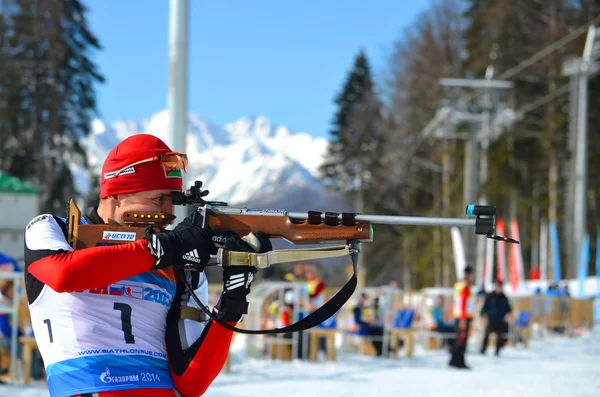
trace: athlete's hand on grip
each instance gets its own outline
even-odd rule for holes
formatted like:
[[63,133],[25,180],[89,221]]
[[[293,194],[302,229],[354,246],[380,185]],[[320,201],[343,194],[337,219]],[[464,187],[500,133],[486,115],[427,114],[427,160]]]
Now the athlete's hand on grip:
[[184,221],[173,230],[161,232],[146,237],[150,251],[156,259],[156,263],[153,269],[160,269],[170,267],[178,268],[195,267],[203,267],[210,259],[210,254],[217,254],[217,249],[212,241],[212,233],[208,230],[204,229],[191,223],[181,226],[186,221]]
[[[258,269],[252,266],[223,266],[223,291],[218,303],[215,307],[218,317],[225,321],[237,322],[241,319],[242,315],[247,313],[248,304],[245,297],[250,293],[251,284]],[[269,238],[265,233],[259,231],[250,234],[243,239],[236,235],[232,235],[226,243],[224,249],[231,251],[236,251],[262,253],[272,250],[272,245]]]
[[272,244],[268,236],[263,231],[258,231],[256,232],[250,233],[242,238],[235,234],[230,236],[225,244],[224,249],[230,251],[239,251],[246,252],[265,253],[272,250]]

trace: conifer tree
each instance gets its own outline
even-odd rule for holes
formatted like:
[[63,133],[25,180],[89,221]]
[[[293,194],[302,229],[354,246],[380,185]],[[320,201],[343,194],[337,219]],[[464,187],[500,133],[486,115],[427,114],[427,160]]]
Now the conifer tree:
[[357,194],[360,211],[368,204],[368,197],[364,194],[376,180],[374,176],[380,168],[381,151],[383,147],[383,140],[381,104],[376,96],[369,63],[365,53],[361,51],[355,59],[353,67],[348,76],[342,90],[335,100],[338,107],[330,133],[331,139],[328,149],[328,155],[321,169],[324,180],[328,187],[344,192]]
[[15,175],[38,185],[42,193],[41,202],[41,211],[63,213],[68,199],[75,195],[75,179],[86,175],[71,175],[71,164],[77,164],[82,173],[86,173],[87,167],[86,154],[80,143],[89,133],[91,118],[95,115],[96,105],[94,84],[104,82],[91,58],[91,51],[100,49],[99,42],[89,29],[86,18],[87,9],[80,0],[4,0],[10,3],[3,15],[9,20],[10,35],[1,48],[6,67],[5,72],[10,74],[10,84],[0,92],[0,103],[9,103],[9,109],[0,113],[0,149],[4,154],[1,165],[3,170],[8,170]]

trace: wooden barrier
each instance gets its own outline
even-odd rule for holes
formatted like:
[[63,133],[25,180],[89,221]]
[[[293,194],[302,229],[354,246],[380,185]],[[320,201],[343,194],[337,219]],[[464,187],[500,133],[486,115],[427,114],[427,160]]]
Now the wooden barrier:
[[592,329],[594,326],[594,305],[595,299],[589,298],[591,299],[588,299],[584,300],[583,309],[583,314],[588,329]]
[[413,355],[415,334],[416,330],[412,328],[405,329],[399,328],[394,328],[390,330],[390,352],[395,354],[398,350],[399,341],[401,338],[404,342],[404,345],[406,357],[410,359]]
[[377,351],[373,343],[373,339],[376,338],[381,338],[379,337],[372,337],[364,335],[360,336],[361,340],[360,349],[359,348],[360,353],[366,355],[371,356],[375,356],[377,355]]
[[544,308],[544,325],[551,330],[558,329],[566,329],[569,325],[569,315],[571,304],[570,299],[565,297],[544,297],[545,299],[543,304]]
[[511,301],[512,312],[522,312],[527,311],[532,313],[534,305],[533,301],[533,297],[520,297],[516,298],[513,298]]
[[292,349],[290,344],[278,343],[272,343],[270,346],[270,358],[273,360],[281,360],[288,361],[292,360]]
[[335,361],[335,335],[339,332],[335,329],[313,328],[308,331],[310,340],[310,344],[309,359],[312,361],[318,361],[318,353],[320,341],[320,338],[326,338],[326,347],[327,361]]
[[585,299],[581,300],[577,299],[572,299],[570,306],[570,329],[581,328],[586,328],[591,329],[593,326],[593,305],[594,301],[591,299]]

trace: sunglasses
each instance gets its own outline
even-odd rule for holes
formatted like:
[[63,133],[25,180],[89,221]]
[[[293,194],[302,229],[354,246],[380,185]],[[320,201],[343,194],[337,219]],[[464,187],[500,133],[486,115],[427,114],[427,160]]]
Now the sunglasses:
[[110,172],[105,174],[103,178],[107,179],[129,174],[136,172],[132,167],[141,164],[154,161],[159,161],[163,169],[167,172],[175,170],[182,170],[187,173],[188,167],[188,159],[186,154],[175,152],[168,152],[153,157],[138,161],[128,165],[117,171]]

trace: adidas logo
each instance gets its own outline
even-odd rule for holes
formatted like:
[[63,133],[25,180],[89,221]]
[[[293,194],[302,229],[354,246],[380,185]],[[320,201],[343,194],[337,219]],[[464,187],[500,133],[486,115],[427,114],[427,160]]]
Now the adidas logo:
[[200,263],[201,261],[197,249],[195,249],[191,251],[182,256],[182,259],[187,260],[194,262]]
[[216,243],[223,243],[223,244],[227,242],[228,240],[229,239],[223,236],[212,236],[212,241]]
[[230,277],[226,284],[226,289],[229,291],[233,290],[245,285],[245,276],[244,272],[239,274],[235,274]]

